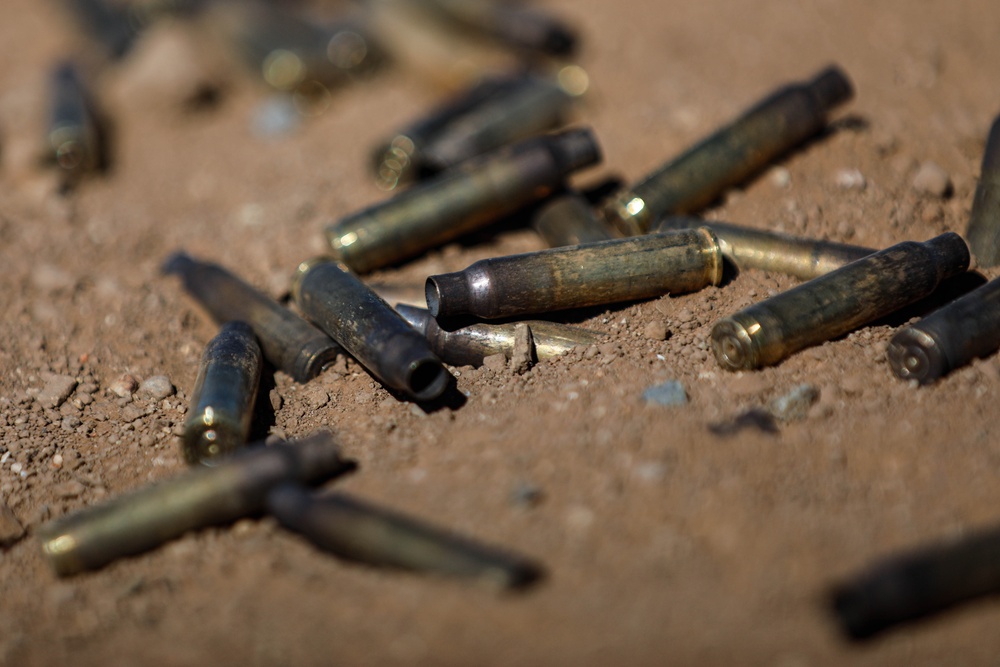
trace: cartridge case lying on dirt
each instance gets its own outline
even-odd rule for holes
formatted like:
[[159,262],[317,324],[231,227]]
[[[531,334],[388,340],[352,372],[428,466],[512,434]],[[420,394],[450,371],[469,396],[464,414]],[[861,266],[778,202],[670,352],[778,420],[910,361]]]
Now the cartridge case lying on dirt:
[[1000,279],[996,279],[956,300],[913,325],[898,332],[889,343],[888,358],[891,367],[896,376],[904,380],[916,380],[922,384],[929,384],[978,357],[988,356],[1000,348]]
[[724,256],[735,264],[739,270],[752,269],[780,273],[804,280],[812,279],[876,252],[874,249],[840,243],[803,238],[777,232],[754,229],[725,222],[707,221],[688,216],[669,216],[660,220],[654,228],[658,231],[695,228],[702,225],[712,230],[718,238]]
[[693,212],[709,204],[727,188],[746,180],[772,161],[816,134],[826,125],[827,113],[853,96],[852,86],[844,73],[836,67],[830,67],[808,82],[794,84],[781,88],[731,123],[648,176],[643,181],[612,198],[604,207],[605,217],[628,236],[648,232],[654,222],[663,215]]
[[491,36],[509,46],[557,56],[569,55],[574,49],[577,41],[575,32],[555,17],[538,9],[521,4],[494,0],[423,0],[423,4],[440,11],[457,24]]
[[960,274],[967,269],[970,259],[968,247],[958,234],[947,233],[925,242],[904,242],[866,257],[751,306],[717,322],[712,329],[712,347],[719,364],[727,370],[748,370],[775,364],[799,350],[832,339],[930,295],[944,279]]
[[47,132],[47,143],[54,161],[63,171],[69,184],[74,182],[86,173],[99,169],[102,162],[100,128],[84,84],[75,66],[67,62],[59,64],[52,73],[50,117]]
[[980,178],[976,190],[966,236],[971,249],[981,267],[991,267],[1000,264],[1000,116],[994,122],[989,133],[982,162]]
[[[496,354],[503,354],[510,359],[514,347],[516,323],[492,324],[476,323],[450,331],[441,328],[428,310],[400,304],[394,307],[409,324],[428,339],[435,354],[445,362],[454,366],[481,366],[485,357]],[[600,343],[604,335],[600,332],[564,324],[536,320],[524,322],[531,329],[536,357],[540,360],[562,355],[580,345],[588,345]]]
[[302,312],[345,348],[352,356],[385,385],[419,401],[427,401],[438,397],[447,389],[451,376],[431,350],[428,342],[344,265],[321,257],[299,265],[293,281],[292,294]]
[[541,569],[527,559],[464,539],[400,514],[376,507],[341,494],[327,494],[317,497],[300,486],[287,484],[274,489],[268,497],[268,510],[283,526],[301,534],[317,546],[345,558],[366,564],[480,579],[504,588],[524,587],[541,577]]
[[459,272],[430,276],[427,281],[427,304],[436,319],[470,314],[487,320],[606,304],[695,291],[720,282],[723,268],[722,256],[716,236],[709,229],[667,232],[482,260]]
[[441,174],[437,178],[400,193],[391,199],[344,218],[325,229],[335,257],[357,272],[365,272],[407,259],[487,224],[551,193],[572,172],[600,161],[600,149],[593,134],[588,129],[573,129],[561,133],[533,138],[470,161]]
[[217,323],[222,324],[232,321],[245,321],[253,330],[261,346],[265,358],[278,369],[288,374],[297,382],[304,383],[315,377],[340,354],[344,354],[343,349],[328,336],[299,316],[241,280],[220,266],[196,260],[183,253],[175,253],[164,263],[163,272],[180,276],[186,291],[199,302]]
[[340,458],[339,450],[328,433],[318,433],[295,443],[271,446],[257,445],[240,451],[213,468],[199,467],[176,477],[113,499],[100,505],[82,510],[43,525],[39,531],[44,556],[57,573],[64,576],[101,567],[119,558],[148,551],[191,530],[223,524],[264,511],[267,493],[284,480],[314,485],[351,469],[353,464]]
[[609,240],[617,236],[607,224],[601,219],[585,197],[574,191],[555,196],[541,206],[532,221],[532,226],[550,247],[562,247]]
[[224,325],[218,335],[209,342],[203,354],[184,427],[183,449],[186,460],[191,464],[200,463],[212,464],[246,444],[260,381],[262,354],[252,329],[244,322],[234,321]]

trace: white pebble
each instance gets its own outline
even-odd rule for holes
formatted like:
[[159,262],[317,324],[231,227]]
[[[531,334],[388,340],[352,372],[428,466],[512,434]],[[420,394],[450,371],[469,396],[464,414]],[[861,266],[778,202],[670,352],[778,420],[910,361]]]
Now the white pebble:
[[920,193],[941,198],[946,197],[951,192],[952,186],[949,174],[940,166],[933,162],[925,162],[919,168],[913,180],[912,185],[913,189]]
[[863,190],[866,186],[866,180],[863,174],[858,169],[851,168],[839,170],[836,175],[836,183],[839,188],[846,190]]

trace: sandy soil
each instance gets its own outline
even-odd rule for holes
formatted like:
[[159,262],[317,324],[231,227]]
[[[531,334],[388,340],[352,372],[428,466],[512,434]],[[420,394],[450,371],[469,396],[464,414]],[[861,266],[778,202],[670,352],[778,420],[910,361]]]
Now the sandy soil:
[[[43,562],[33,531],[44,521],[185,470],[176,439],[202,348],[216,330],[158,265],[178,247],[231,267],[274,296],[286,290],[295,263],[323,251],[322,224],[382,198],[366,171],[369,149],[383,136],[434,103],[439,93],[398,70],[336,93],[327,111],[280,138],[261,139],[252,132],[253,117],[267,93],[244,78],[229,76],[218,106],[186,111],[158,69],[127,63],[101,81],[106,110],[116,125],[113,169],[63,197],[54,173],[38,169],[47,68],[75,47],[71,28],[48,2],[5,0],[0,10],[2,167],[0,181],[0,497],[30,534],[0,553],[0,664],[428,664],[871,664],[988,664],[1000,653],[1000,605],[986,601],[858,648],[840,639],[823,603],[829,586],[880,555],[997,522],[1000,491],[992,472],[1000,457],[995,395],[1000,388],[1000,361],[991,357],[921,390],[896,381],[883,359],[891,325],[866,328],[754,374],[725,374],[706,350],[706,337],[715,319],[795,283],[791,278],[748,271],[724,287],[590,313],[582,323],[610,334],[607,346],[539,364],[527,374],[458,368],[466,406],[427,414],[393,398],[352,361],[301,387],[280,374],[265,384],[261,435],[299,436],[329,426],[361,468],[338,487],[540,559],[550,572],[545,583],[521,595],[500,595],[467,584],[344,564],[262,519],[198,533],[92,574],[59,581]],[[606,153],[605,165],[580,176],[583,185],[613,173],[634,180],[782,83],[807,77],[831,61],[842,64],[859,91],[829,135],[782,161],[789,183],[767,172],[707,212],[711,217],[876,247],[965,229],[987,129],[1000,106],[997,2],[781,2],[552,0],[545,3],[579,27],[594,91],[579,119],[594,126]],[[531,231],[506,229],[476,245],[453,245],[376,278],[406,282],[493,255],[543,247]],[[708,428],[805,382],[818,386],[822,397],[806,418],[769,433],[750,428],[722,437]],[[140,380],[164,373],[179,390],[171,398],[123,400],[106,392],[124,372]],[[928,160],[950,173],[954,194],[944,199],[913,190],[914,174]],[[683,383],[691,400],[681,407],[646,406],[640,397],[647,386],[674,378]],[[80,379],[74,394],[56,409],[34,398],[53,373]],[[866,187],[844,188],[837,179],[846,168],[860,170]],[[659,320],[673,332],[667,341],[649,340],[644,327]],[[517,501],[525,487],[541,490],[539,503]]]

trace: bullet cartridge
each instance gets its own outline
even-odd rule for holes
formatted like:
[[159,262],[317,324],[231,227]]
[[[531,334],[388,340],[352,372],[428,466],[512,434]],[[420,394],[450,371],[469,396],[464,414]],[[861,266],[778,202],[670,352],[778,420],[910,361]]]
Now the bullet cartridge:
[[886,559],[849,581],[836,587],[831,597],[833,611],[843,631],[850,637],[857,640],[868,639],[896,625],[929,616],[968,601],[987,596],[993,596],[1000,592],[1000,530],[994,528],[955,542],[933,545]]
[[344,265],[324,258],[318,258],[299,265],[293,280],[292,293],[296,303],[303,313],[340,344],[373,375],[388,387],[401,392],[418,401],[427,401],[438,397],[448,388],[451,376],[431,350],[428,342]]
[[460,26],[478,31],[495,39],[510,47],[528,50],[555,56],[568,56],[575,50],[577,39],[573,30],[552,15],[521,4],[494,0],[425,0],[425,4],[432,6],[452,21]]
[[877,251],[873,249],[840,243],[803,238],[777,232],[754,229],[730,223],[714,221],[705,221],[699,218],[686,216],[669,216],[660,220],[654,228],[658,231],[693,228],[703,226],[710,228],[717,236],[724,256],[736,265],[739,270],[754,269],[784,274],[803,280],[810,280]]
[[660,216],[694,212],[710,203],[728,187],[741,183],[775,159],[816,134],[825,126],[827,113],[854,95],[851,84],[841,69],[830,67],[808,82],[789,85],[778,90],[733,122],[646,177],[642,182],[613,197],[604,207],[605,217],[627,235],[646,233]]
[[981,174],[975,193],[967,234],[968,243],[980,266],[989,267],[1000,265],[1000,116],[991,127],[987,141],[981,167]]
[[260,347],[250,326],[243,322],[235,321],[224,325],[218,335],[209,342],[203,354],[184,427],[183,448],[186,460],[192,464],[199,463],[212,464],[246,444],[260,381],[262,357]]
[[426,308],[426,303],[424,283],[398,283],[372,282],[365,284],[388,304],[403,304],[420,308]]
[[328,226],[325,230],[335,257],[357,272],[363,273],[407,259],[481,227],[544,197],[558,187],[570,173],[600,161],[600,149],[593,134],[588,129],[574,129],[557,134],[533,138],[466,162],[454,169],[442,173],[434,179],[398,194],[389,200],[342,219]]
[[60,518],[41,527],[39,533],[45,558],[59,575],[64,576],[99,568],[119,558],[142,553],[193,530],[226,523],[262,512],[265,508],[267,492],[285,480],[315,485],[352,469],[352,463],[341,458],[338,448],[328,433],[318,433],[295,443],[267,446],[260,444],[240,451],[214,467],[198,467],[176,477],[120,496],[102,504]]
[[923,243],[907,241],[873,254],[751,306],[717,322],[712,329],[712,347],[719,364],[727,370],[749,370],[776,364],[796,351],[841,336],[862,325],[894,312],[931,294],[944,279],[960,274],[967,269],[970,259],[968,247],[958,234],[946,233]]
[[[426,309],[399,304],[394,307],[411,326],[426,337],[436,355],[445,362],[454,366],[470,365],[477,367],[481,366],[485,357],[496,354],[504,354],[509,360],[514,348],[516,323],[489,324],[476,323],[451,331],[443,329]],[[605,336],[600,332],[564,324],[536,320],[524,322],[532,332],[535,352],[538,360],[560,356],[580,345],[586,346],[600,343]]]
[[268,497],[268,511],[285,527],[302,535],[320,548],[354,561],[371,565],[397,568],[484,580],[503,588],[519,588],[530,584],[541,576],[542,569],[528,559],[470,541],[402,515],[341,494],[326,494],[317,497],[299,485],[285,484],[273,490]]
[[609,240],[617,236],[601,219],[586,199],[578,193],[570,191],[555,196],[540,206],[532,221],[532,226],[550,247],[564,247]]
[[83,81],[74,65],[67,62],[58,65],[52,74],[51,105],[47,142],[55,163],[62,168],[68,182],[76,181],[85,173],[99,169],[101,162],[100,128]]
[[915,324],[900,331],[890,341],[887,354],[890,365],[897,377],[904,380],[916,380],[922,384],[929,384],[978,357],[988,356],[1000,348],[1000,279],[996,279],[956,300]]
[[717,238],[709,229],[667,232],[482,260],[459,272],[428,277],[426,297],[430,314],[439,319],[463,315],[494,319],[621,302],[695,291],[719,283],[722,277],[723,261]]
[[179,275],[186,291],[199,302],[217,323],[222,324],[232,321],[244,321],[251,327],[259,342],[264,356],[275,367],[290,375],[297,382],[304,383],[315,377],[327,366],[335,361],[338,354],[346,354],[343,349],[328,336],[296,314],[279,304],[218,265],[199,261],[183,253],[174,253],[163,266],[164,273]]

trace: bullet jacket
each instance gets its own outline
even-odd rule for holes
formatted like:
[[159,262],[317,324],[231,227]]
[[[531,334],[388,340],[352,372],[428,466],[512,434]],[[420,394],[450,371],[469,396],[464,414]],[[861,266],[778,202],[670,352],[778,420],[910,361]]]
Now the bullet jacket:
[[265,358],[277,368],[288,374],[297,382],[304,383],[315,377],[340,354],[345,354],[342,348],[324,333],[297,315],[241,280],[220,266],[196,260],[183,253],[175,253],[164,265],[163,272],[180,276],[186,291],[199,302],[217,323],[222,324],[232,321],[244,321],[251,327],[260,344]]
[[438,319],[463,315],[494,319],[606,304],[695,291],[720,282],[723,268],[721,251],[715,235],[707,229],[667,232],[482,260],[459,272],[428,277],[426,298],[431,314]]
[[660,216],[694,212],[710,203],[726,189],[747,179],[775,159],[816,134],[826,125],[827,113],[853,96],[852,86],[844,73],[836,67],[830,67],[808,82],[790,85],[778,90],[736,120],[648,176],[644,180],[609,200],[604,208],[605,217],[627,235],[646,233]]
[[980,178],[975,192],[970,220],[968,225],[967,236],[970,247],[980,266],[989,267],[1000,265],[1000,116],[994,122],[990,130],[982,162]]
[[50,116],[47,134],[47,143],[54,162],[62,169],[68,183],[74,182],[87,173],[99,169],[102,162],[100,129],[89,95],[75,66],[67,62],[57,66],[52,75]]
[[390,388],[397,390],[418,401],[426,401],[439,397],[447,388],[451,377],[431,350],[428,342],[343,264],[320,258],[301,263],[293,280],[292,294],[302,312],[341,345],[372,374]]
[[609,240],[616,237],[612,230],[597,214],[585,197],[575,192],[568,192],[554,196],[540,206],[532,221],[532,226],[550,247],[563,247]]
[[970,259],[968,247],[958,234],[947,233],[925,242],[904,242],[858,260],[749,307],[717,322],[712,329],[713,352],[721,366],[728,370],[748,370],[775,364],[799,350],[837,337],[930,295],[944,279],[960,274],[967,269]]
[[573,129],[561,133],[529,139],[465,163],[384,202],[342,219],[326,228],[326,233],[335,257],[355,271],[363,273],[407,259],[485,225],[551,193],[573,172],[600,161],[600,149],[593,134],[588,129]]
[[42,526],[39,531],[43,554],[57,574],[64,576],[99,568],[120,558],[148,551],[189,531],[230,522],[264,511],[268,491],[285,480],[314,485],[351,469],[353,464],[344,460],[329,434],[320,433],[294,443],[271,446],[258,445],[245,449],[212,468],[200,467],[176,477],[113,499],[100,505],[65,516]]

